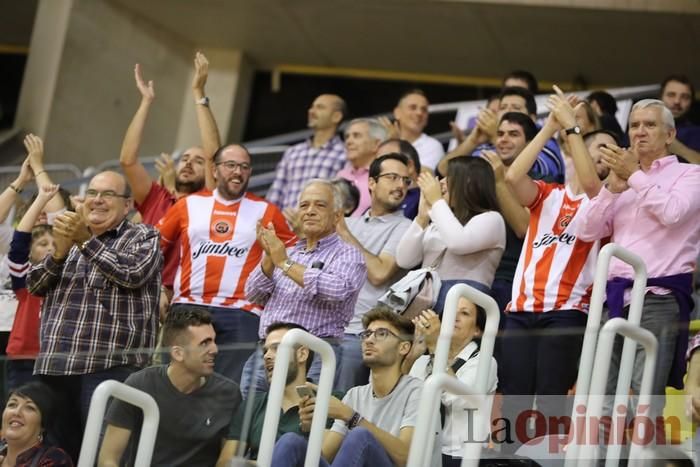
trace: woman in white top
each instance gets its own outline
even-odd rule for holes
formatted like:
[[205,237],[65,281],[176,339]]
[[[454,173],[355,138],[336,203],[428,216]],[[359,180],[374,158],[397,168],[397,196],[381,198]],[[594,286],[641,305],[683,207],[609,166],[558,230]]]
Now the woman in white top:
[[436,177],[423,172],[418,179],[418,185],[421,190],[421,199],[418,214],[399,242],[396,258],[398,266],[405,269],[410,269],[420,264],[424,267],[430,266],[445,252],[436,270],[442,282],[439,298],[434,308],[441,315],[447,290],[456,283],[466,283],[488,293],[505,247],[506,239],[505,223],[500,213],[495,191],[495,180],[490,164],[481,158],[464,156],[449,160],[444,193]]
[[[479,339],[485,326],[486,316],[484,309],[461,296],[458,302],[458,308],[449,352],[447,373],[456,376],[463,382],[471,386],[475,385],[478,365]],[[477,426],[471,426],[476,419],[476,412],[467,410],[470,406],[463,397],[443,392],[440,400],[443,406],[444,420],[442,432],[442,444],[443,466],[460,466],[464,443],[470,436],[472,440],[483,440],[488,437],[490,426],[490,412],[480,414],[482,422]],[[410,375],[425,380],[432,372],[433,359],[440,331],[440,321],[436,313],[431,310],[427,310],[413,320],[415,326],[414,345],[404,364],[404,372],[410,367]],[[497,384],[497,362],[492,356],[487,385],[487,392],[490,396],[495,392]],[[486,410],[490,409],[492,398],[484,405]]]

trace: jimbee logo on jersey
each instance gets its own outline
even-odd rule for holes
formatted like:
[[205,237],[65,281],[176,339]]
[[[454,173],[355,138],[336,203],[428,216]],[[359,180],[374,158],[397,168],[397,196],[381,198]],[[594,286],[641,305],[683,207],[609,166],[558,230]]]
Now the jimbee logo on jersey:
[[225,235],[229,233],[231,229],[231,224],[226,221],[221,220],[214,223],[211,227],[212,233],[220,235]]
[[201,256],[226,256],[240,258],[245,257],[249,251],[249,247],[239,247],[229,242],[218,243],[210,241],[202,242],[193,250],[192,259],[196,259]]

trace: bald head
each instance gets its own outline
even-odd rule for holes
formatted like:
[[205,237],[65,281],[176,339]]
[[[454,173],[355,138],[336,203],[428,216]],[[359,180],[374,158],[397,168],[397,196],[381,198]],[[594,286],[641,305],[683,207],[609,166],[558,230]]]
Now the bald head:
[[113,171],[104,171],[94,176],[90,182],[86,191],[83,212],[87,223],[94,235],[98,235],[115,228],[125,219],[131,208],[131,202],[128,184],[122,175]]

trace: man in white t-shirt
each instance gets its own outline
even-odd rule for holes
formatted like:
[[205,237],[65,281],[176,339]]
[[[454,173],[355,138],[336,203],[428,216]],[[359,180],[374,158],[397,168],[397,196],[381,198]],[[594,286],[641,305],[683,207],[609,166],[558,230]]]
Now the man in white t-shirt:
[[409,141],[416,149],[420,157],[421,165],[434,170],[444,155],[444,149],[441,143],[436,139],[427,135],[423,132],[428,122],[428,107],[429,103],[423,91],[415,89],[406,93],[400,98],[398,103],[393,112],[395,118],[399,125],[400,138]]
[[[370,384],[349,389],[342,401],[331,396],[327,417],[336,419],[333,426],[324,436],[320,465],[364,466],[370,464],[379,467],[385,466],[406,465],[419,409],[422,380],[401,373],[401,365],[410,351],[415,327],[412,323],[386,307],[379,306],[366,313],[362,319],[365,330],[361,334],[364,363],[371,368]],[[287,433],[278,440],[273,454],[272,465],[303,465],[308,442],[296,433]],[[309,426],[313,415],[315,398],[305,397],[300,404],[300,416],[302,427]],[[436,438],[431,465],[440,465],[440,443]]]

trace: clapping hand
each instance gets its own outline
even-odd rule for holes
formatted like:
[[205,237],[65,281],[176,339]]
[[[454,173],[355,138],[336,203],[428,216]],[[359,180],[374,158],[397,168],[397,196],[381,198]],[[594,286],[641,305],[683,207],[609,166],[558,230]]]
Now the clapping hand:
[[436,177],[427,173],[421,173],[418,178],[417,183],[428,205],[428,207],[433,207],[431,206],[442,198],[442,190],[440,186],[440,183]]
[[138,89],[142,96],[143,100],[150,103],[154,100],[155,96],[154,86],[154,82],[151,80],[147,82],[143,79],[140,64],[136,64],[134,70],[134,74],[136,85]]

